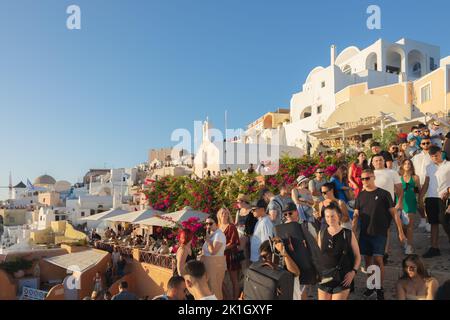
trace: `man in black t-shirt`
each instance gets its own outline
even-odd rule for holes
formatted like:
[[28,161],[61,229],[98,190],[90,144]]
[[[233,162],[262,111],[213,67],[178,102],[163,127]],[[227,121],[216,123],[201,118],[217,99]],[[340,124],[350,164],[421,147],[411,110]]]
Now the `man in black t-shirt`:
[[[380,267],[381,287],[376,289],[377,299],[384,300],[383,282],[384,280],[384,267],[383,258],[387,239],[388,229],[393,218],[395,222],[398,230],[400,242],[406,241],[399,215],[397,213],[391,196],[389,192],[383,189],[376,187],[374,171],[370,169],[365,169],[362,174],[361,179],[363,183],[364,190],[359,195],[355,203],[355,209],[353,219],[353,230],[356,234],[357,225],[360,218],[360,232],[359,243],[361,254],[365,259],[365,264],[366,268],[374,264]],[[375,291],[368,288],[364,294],[367,297],[371,296]]]

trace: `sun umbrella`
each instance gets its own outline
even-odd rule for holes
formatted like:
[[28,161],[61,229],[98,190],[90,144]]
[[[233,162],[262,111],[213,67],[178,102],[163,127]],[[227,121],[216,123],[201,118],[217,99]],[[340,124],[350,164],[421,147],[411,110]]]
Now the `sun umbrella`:
[[171,227],[175,226],[175,223],[181,224],[182,222],[186,221],[190,218],[195,217],[199,218],[200,221],[205,221],[209,215],[200,211],[194,210],[190,207],[186,207],[179,211],[168,213],[161,215],[161,218],[155,216],[148,219],[142,220],[138,223],[142,225],[152,226]]
[[106,219],[106,221],[115,222],[119,222],[134,223],[138,224],[142,220],[148,219],[156,215],[160,215],[164,214],[163,212],[152,209],[146,209],[142,210],[133,212],[130,212],[126,214],[116,216],[109,218]]
[[125,210],[119,209],[112,209],[101,213],[95,214],[88,217],[83,218],[80,220],[87,221],[98,221],[103,220],[128,213],[130,212]]

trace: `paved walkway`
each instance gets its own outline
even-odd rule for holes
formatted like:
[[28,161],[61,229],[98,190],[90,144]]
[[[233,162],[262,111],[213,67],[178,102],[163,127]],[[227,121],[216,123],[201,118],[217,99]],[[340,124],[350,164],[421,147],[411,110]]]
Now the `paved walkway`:
[[[402,273],[401,265],[405,255],[397,238],[396,228],[391,227],[391,243],[388,263],[385,269],[385,279],[384,283],[385,295],[385,300],[395,300],[396,283]],[[425,266],[429,271],[439,282],[440,285],[447,280],[450,280],[450,244],[444,230],[440,227],[440,244],[441,256],[429,259],[423,259]],[[420,256],[428,250],[430,243],[430,234],[420,230],[417,227],[418,223],[416,221],[414,233],[414,245],[415,253],[419,254]],[[355,292],[350,295],[349,300],[360,300],[364,299],[362,295],[366,287],[366,275],[359,271],[355,281]],[[317,299],[317,290],[315,287],[311,292],[310,299]]]

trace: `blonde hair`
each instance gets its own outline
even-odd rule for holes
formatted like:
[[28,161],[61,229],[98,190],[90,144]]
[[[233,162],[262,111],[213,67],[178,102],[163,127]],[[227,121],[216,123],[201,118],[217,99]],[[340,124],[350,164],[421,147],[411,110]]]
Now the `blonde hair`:
[[217,213],[218,224],[219,226],[223,224],[224,224],[223,218],[224,212],[227,212],[228,214],[228,224],[232,223],[231,218],[231,214],[227,207],[223,207],[219,209]]

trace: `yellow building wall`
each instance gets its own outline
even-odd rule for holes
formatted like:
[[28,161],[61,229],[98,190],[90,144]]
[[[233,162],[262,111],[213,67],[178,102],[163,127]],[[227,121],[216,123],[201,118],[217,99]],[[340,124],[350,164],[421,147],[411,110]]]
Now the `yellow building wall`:
[[[416,106],[424,113],[427,112],[434,113],[445,112],[445,96],[447,95],[445,85],[445,72],[442,68],[435,71],[414,82],[414,97]],[[431,83],[431,100],[422,103],[421,98],[421,88],[429,83]]]
[[39,204],[40,203],[49,206],[58,206],[60,203],[60,194],[56,192],[48,192],[44,193],[40,193],[38,197]]
[[279,124],[285,122],[286,120],[290,120],[290,114],[289,114],[271,113],[272,117],[272,128],[277,128]]
[[450,92],[448,93],[447,94],[447,111],[450,110]]
[[400,106],[404,106],[407,102],[407,84],[405,83],[400,83],[398,84],[371,89],[369,90],[372,91],[374,95],[387,96],[394,102]]
[[3,209],[1,210],[0,211],[0,216],[2,216],[4,226],[15,226],[22,225],[26,224],[26,213],[27,211],[23,209]]
[[157,295],[163,294],[167,289],[167,285],[169,280],[173,275],[173,271],[170,269],[163,268],[147,263],[143,263],[133,260],[131,271],[135,279],[135,292],[138,296],[142,297],[147,296],[153,297]]
[[52,221],[51,224],[51,229],[54,231],[52,232],[64,234],[65,233],[66,225],[66,221]]
[[80,231],[74,229],[72,225],[70,223],[66,223],[65,236],[65,237],[76,240],[86,240],[87,243],[88,239],[87,235]]
[[39,230],[30,232],[30,240],[36,244],[47,244],[54,243],[54,236],[52,233],[52,228],[48,228],[44,230]]
[[51,221],[51,227],[54,233],[56,233],[54,241],[55,244],[67,243],[80,242],[84,241],[85,245],[89,238],[83,233],[77,230],[75,230],[71,224],[65,221]]
[[367,89],[367,83],[360,83],[362,84],[353,85],[345,88],[337,93],[336,92],[335,98],[336,102],[336,106],[338,106],[343,103],[348,101],[352,97],[357,96],[364,95]]

